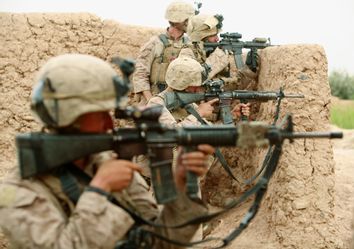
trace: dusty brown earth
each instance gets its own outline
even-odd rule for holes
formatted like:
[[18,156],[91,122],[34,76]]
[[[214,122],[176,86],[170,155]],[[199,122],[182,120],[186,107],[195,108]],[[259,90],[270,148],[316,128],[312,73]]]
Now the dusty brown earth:
[[[271,181],[257,216],[230,248],[310,248],[349,248],[350,231],[353,209],[354,188],[353,183],[354,131],[345,131],[345,139],[331,142],[327,140],[297,140],[293,144],[285,143],[280,164]],[[120,24],[109,20],[102,20],[91,14],[22,14],[0,13],[0,148],[2,152],[0,159],[0,180],[16,163],[14,137],[16,133],[39,129],[38,125],[33,119],[29,110],[29,97],[33,82],[34,75],[48,58],[64,53],[84,53],[94,55],[108,61],[115,55],[135,58],[141,45],[160,30]],[[287,92],[302,92],[306,97],[303,101],[285,100],[282,105],[281,118],[289,112],[294,114],[295,129],[301,131],[337,129],[329,125],[329,110],[331,101],[327,73],[327,60],[323,49],[320,45],[304,44],[266,48],[261,54],[262,67],[260,73],[257,90],[276,90],[282,85]],[[245,190],[230,180],[223,170],[215,168],[207,175],[206,196],[210,203],[221,204],[239,195]],[[227,151],[226,156],[229,161],[238,163],[232,165],[234,173],[246,178],[257,172],[264,155],[264,150],[241,151],[233,149]],[[249,206],[250,200],[215,221],[210,227],[211,236],[225,236],[237,225]],[[269,102],[261,105],[255,119],[271,122],[274,112],[274,103]],[[0,248],[6,248],[6,240],[0,238]]]

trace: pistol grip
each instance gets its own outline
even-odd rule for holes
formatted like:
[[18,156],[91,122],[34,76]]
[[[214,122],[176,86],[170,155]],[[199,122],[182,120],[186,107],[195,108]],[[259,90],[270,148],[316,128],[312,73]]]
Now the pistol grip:
[[[188,196],[192,199],[196,199],[200,198],[199,195],[199,186],[198,177],[195,173],[188,171],[187,170],[186,177],[186,192]],[[192,147],[186,147],[184,148],[184,152],[188,152],[195,151],[196,149],[196,147],[194,146]]]
[[[242,113],[242,107],[240,111],[241,113],[241,121],[248,121],[248,117],[243,114]],[[247,100],[245,99],[241,99],[240,102],[244,104],[248,103],[247,102]]]

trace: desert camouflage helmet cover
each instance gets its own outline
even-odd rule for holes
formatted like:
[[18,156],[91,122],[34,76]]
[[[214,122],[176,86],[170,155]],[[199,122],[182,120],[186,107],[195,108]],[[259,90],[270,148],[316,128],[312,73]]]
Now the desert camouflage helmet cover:
[[169,4],[166,10],[165,14],[165,18],[169,21],[175,23],[179,23],[184,22],[184,21],[192,16],[194,16],[195,12],[193,5],[189,3],[182,1],[174,1]]
[[195,60],[187,56],[180,56],[171,62],[167,69],[166,76],[166,82],[168,86],[176,90],[180,91],[185,89],[190,86],[201,86],[202,82],[202,66]]
[[190,18],[187,29],[187,33],[190,38],[192,42],[196,42],[200,41],[209,36],[217,35],[220,31],[221,32],[223,17],[222,15],[204,15],[200,14]]
[[38,109],[34,108],[38,102],[42,102],[49,115],[55,122],[55,127],[64,127],[69,125],[75,121],[80,115],[91,112],[104,111],[110,110],[116,107],[117,102],[115,89],[113,79],[117,74],[113,68],[107,63],[100,59],[90,55],[72,54],[68,54],[55,57],[49,60],[40,70],[37,77],[37,83],[32,92],[32,101],[31,105],[33,111],[43,123],[48,124],[43,118],[43,113],[39,113]]

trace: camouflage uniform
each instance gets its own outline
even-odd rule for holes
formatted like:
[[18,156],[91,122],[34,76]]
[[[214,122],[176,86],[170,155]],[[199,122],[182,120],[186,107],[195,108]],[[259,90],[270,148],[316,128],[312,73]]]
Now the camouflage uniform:
[[[180,224],[207,211],[205,207],[192,201],[183,193],[179,193],[178,198],[164,207],[160,210],[148,190],[148,186],[142,177],[134,170],[130,185],[117,192],[110,193],[118,200],[119,205],[113,204],[106,195],[86,188],[87,184],[82,182],[79,176],[72,174],[76,180],[75,187],[83,193],[77,195],[77,204],[70,195],[73,191],[64,187],[58,175],[52,171],[27,179],[20,179],[19,174],[15,172],[4,179],[0,185],[0,227],[9,240],[13,248],[114,248],[117,242],[123,240],[132,229],[139,225],[127,210],[133,211],[145,219],[167,225]],[[96,57],[85,55],[71,54],[56,57],[48,61],[41,70],[32,94],[32,109],[48,130],[61,133],[62,129],[75,128],[78,118],[85,114],[97,112],[105,113],[121,104],[122,100],[128,89],[124,89],[116,73],[111,66]],[[147,228],[170,239],[188,242],[197,230],[199,225],[191,225],[181,229]],[[116,158],[110,151],[87,157],[84,166],[85,173],[94,178],[103,162]],[[156,239],[153,248],[180,248]],[[116,84],[120,84],[120,92],[116,89]]]
[[[59,179],[51,174],[27,180],[20,180],[15,172],[0,185],[0,226],[13,248],[113,248],[117,241],[124,239],[127,233],[133,226],[135,221],[124,209],[110,202],[104,196],[94,192],[83,191],[76,205],[62,191]],[[161,212],[157,209],[157,204],[148,191],[148,187],[145,181],[139,174],[135,172],[134,179],[129,187],[118,193],[113,193],[122,206],[134,211],[146,219],[167,225],[180,224],[196,216],[206,212],[206,208],[192,201],[181,192],[176,200],[164,206]],[[196,231],[198,226],[193,225],[178,229],[156,229],[158,233],[172,239],[188,242]],[[153,248],[179,248],[157,240]],[[85,172],[92,175],[90,171]]]
[[[181,54],[178,59],[172,62],[169,66],[166,73],[166,82],[169,87],[164,91],[148,100],[147,106],[159,105],[164,107],[161,115],[159,118],[159,122],[166,125],[175,127],[190,126],[200,126],[201,124],[194,115],[188,113],[185,108],[180,108],[170,111],[166,108],[167,104],[166,94],[175,90],[182,91],[189,86],[200,86],[202,82],[202,75],[203,69],[198,62],[190,58],[188,54]],[[201,225],[191,241],[200,241],[203,237],[203,229]],[[176,168],[176,160],[177,156],[176,149],[174,149],[173,168]],[[208,163],[209,167],[211,166],[214,160],[214,156],[209,156]],[[196,111],[198,105],[193,102],[192,106]],[[140,157],[140,160],[144,161],[144,157]],[[201,192],[199,192],[199,196],[201,197]]]
[[[169,28],[167,32],[151,38],[149,42],[142,47],[136,62],[136,69],[133,78],[135,100],[141,104],[146,104],[145,99],[141,96],[143,91],[151,91],[152,95],[156,94],[162,91],[166,88],[165,75],[169,63],[176,58],[183,47],[186,47],[189,41],[186,35],[183,35],[177,39],[173,39],[169,34]],[[165,18],[169,21],[171,25],[178,23],[185,23],[189,18],[195,14],[193,6],[187,2],[177,1],[169,4],[165,13]],[[185,25],[184,29],[186,29]]]
[[[166,73],[166,82],[169,87],[167,89],[156,96],[150,99],[147,105],[150,106],[155,105],[159,105],[164,106],[163,112],[159,119],[160,123],[174,126],[195,125],[200,125],[200,122],[192,115],[188,114],[184,108],[179,108],[171,113],[166,107],[166,102],[165,94],[168,92],[178,91],[182,91],[191,86],[200,86],[202,81],[202,73],[203,69],[200,64],[196,61],[183,54],[179,58],[172,62],[169,66]],[[195,108],[199,107],[195,104],[193,104],[194,109]]]
[[[136,61],[136,68],[134,73],[133,78],[134,93],[137,94],[138,101],[140,101],[140,93],[147,90],[151,90],[152,94],[156,94],[160,92],[159,87],[165,84],[164,78],[168,66],[171,61],[178,57],[178,55],[181,49],[186,46],[188,40],[187,36],[183,35],[180,39],[176,40],[172,40],[169,36],[167,31],[166,34],[161,35],[152,37],[149,42],[145,44],[142,48]],[[165,42],[161,39],[167,40]],[[166,45],[163,43],[167,43]]]
[[217,47],[211,54],[207,56],[204,50],[204,39],[209,36],[217,35],[220,31],[223,18],[217,15],[216,16],[204,15],[198,15],[191,18],[188,26],[187,33],[191,40],[192,44],[191,48],[185,48],[186,50],[191,49],[193,50],[194,58],[202,64],[206,63],[211,69],[207,78],[212,79],[216,77],[224,80],[226,86],[226,90],[234,90],[239,87],[240,84],[247,85],[255,80],[258,75],[252,71],[246,66],[239,70],[236,67],[233,54],[224,51]]

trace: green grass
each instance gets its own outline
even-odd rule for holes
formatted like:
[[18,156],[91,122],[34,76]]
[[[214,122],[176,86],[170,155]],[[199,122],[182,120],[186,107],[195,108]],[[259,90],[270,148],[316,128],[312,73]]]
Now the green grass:
[[354,106],[352,105],[348,105],[344,106],[340,105],[333,105],[330,111],[331,117],[331,123],[341,128],[348,129],[354,129]]

